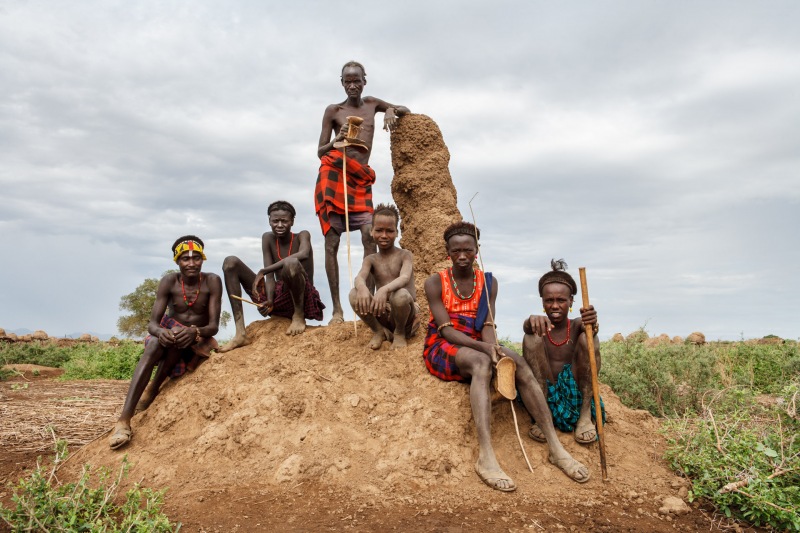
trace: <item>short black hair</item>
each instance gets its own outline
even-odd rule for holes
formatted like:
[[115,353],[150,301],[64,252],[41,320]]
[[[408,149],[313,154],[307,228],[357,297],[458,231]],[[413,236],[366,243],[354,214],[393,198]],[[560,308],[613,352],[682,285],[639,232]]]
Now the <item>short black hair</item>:
[[172,245],[172,252],[174,253],[180,243],[188,241],[194,241],[200,244],[203,248],[205,247],[203,241],[199,237],[192,235],[187,235],[178,238]]
[[474,224],[464,221],[456,222],[447,227],[444,232],[444,238],[446,245],[450,238],[456,235],[467,235],[472,237],[477,243],[480,237],[480,231]]
[[566,270],[568,267],[567,263],[562,259],[557,260],[553,259],[551,261],[551,271],[547,272],[540,278],[538,286],[540,298],[543,294],[543,289],[546,284],[553,283],[560,283],[566,285],[570,290],[571,296],[574,296],[577,292],[577,285],[574,279]]
[[343,71],[348,67],[356,67],[361,69],[363,77],[366,81],[366,72],[364,66],[360,63],[356,61],[352,60],[344,64],[341,70],[340,78],[343,78]]
[[288,202],[283,200],[279,200],[272,203],[268,206],[268,215],[274,211],[279,210],[288,211],[291,215],[293,220],[296,216],[295,208]]
[[397,208],[394,204],[386,204],[380,203],[374,210],[372,219],[373,225],[375,220],[378,215],[389,216],[394,217],[396,228],[399,224],[399,220],[400,216],[399,212]]

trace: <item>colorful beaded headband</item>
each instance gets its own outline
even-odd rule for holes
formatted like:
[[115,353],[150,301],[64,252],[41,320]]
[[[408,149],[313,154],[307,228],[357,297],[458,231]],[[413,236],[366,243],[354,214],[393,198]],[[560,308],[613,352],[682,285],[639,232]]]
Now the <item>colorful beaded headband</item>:
[[173,260],[177,262],[179,257],[186,251],[197,251],[202,257],[205,261],[207,258],[203,251],[203,246],[196,241],[191,240],[187,240],[182,242],[177,245],[174,251],[174,256]]

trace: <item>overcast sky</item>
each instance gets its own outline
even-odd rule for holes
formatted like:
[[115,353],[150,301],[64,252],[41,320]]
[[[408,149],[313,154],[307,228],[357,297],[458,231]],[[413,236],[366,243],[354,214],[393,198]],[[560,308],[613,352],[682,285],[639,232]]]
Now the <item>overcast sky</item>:
[[[574,276],[585,265],[603,337],[644,327],[652,334],[682,335],[701,330],[710,339],[740,339],[774,334],[797,339],[800,334],[788,304],[798,295],[800,191],[800,3],[793,1],[648,2],[426,1],[356,3],[224,1],[1,1],[0,15],[0,328],[44,329],[53,336],[85,331],[115,334],[120,296],[172,267],[170,245],[179,236],[191,232],[206,240],[208,260],[203,269],[220,273],[224,256],[237,254],[257,270],[260,260],[260,235],[267,227],[266,205],[283,198],[297,206],[296,228],[311,230],[317,267],[315,282],[327,305],[331,301],[324,273],[322,238],[311,200],[318,167],[316,150],[324,108],[345,98],[338,78],[342,64],[354,58],[367,66],[367,93],[430,116],[442,129],[462,214],[469,216],[468,201],[474,194],[484,260],[500,281],[497,318],[501,336],[520,339],[522,318],[542,310],[535,285],[553,257],[566,259]],[[379,130],[370,162],[377,172],[375,201],[390,201],[391,164],[388,135]],[[341,251],[343,301],[347,290],[346,261]],[[247,320],[261,317],[248,307]]]

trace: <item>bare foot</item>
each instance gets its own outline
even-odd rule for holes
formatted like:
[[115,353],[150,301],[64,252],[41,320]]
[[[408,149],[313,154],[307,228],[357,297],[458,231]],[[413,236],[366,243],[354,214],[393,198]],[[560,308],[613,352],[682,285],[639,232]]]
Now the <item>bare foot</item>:
[[369,348],[376,350],[380,349],[382,343],[385,339],[385,333],[382,331],[378,332],[374,332],[372,337],[368,344]]
[[590,444],[596,441],[597,437],[595,426],[591,421],[590,417],[587,417],[588,420],[579,420],[574,432],[575,441],[581,444]]
[[114,430],[108,440],[109,445],[112,450],[115,450],[129,443],[131,439],[132,435],[130,424],[124,421],[118,421],[115,425]]
[[393,342],[391,346],[392,350],[402,349],[407,347],[407,341],[404,335],[395,334]]
[[334,313],[331,319],[327,325],[331,325],[340,324],[344,322],[343,313],[342,311],[334,311]]
[[561,458],[555,458],[552,453],[548,456],[549,461],[563,471],[570,478],[579,483],[584,483],[588,481],[590,477],[588,468],[565,452]]
[[300,334],[304,332],[306,328],[306,324],[304,318],[293,317],[291,323],[287,329],[285,333],[292,336]]
[[516,486],[512,479],[499,467],[499,465],[494,468],[485,468],[479,463],[475,463],[475,470],[481,480],[491,488],[504,492],[510,492],[515,490]]
[[230,351],[239,347],[247,345],[253,342],[243,333],[241,334],[237,334],[226,344],[219,348],[218,352],[222,353]]

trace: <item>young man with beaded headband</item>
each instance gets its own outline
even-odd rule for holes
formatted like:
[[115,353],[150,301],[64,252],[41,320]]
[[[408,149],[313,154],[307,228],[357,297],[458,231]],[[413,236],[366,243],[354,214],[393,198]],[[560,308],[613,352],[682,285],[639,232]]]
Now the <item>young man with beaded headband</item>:
[[[130,422],[135,411],[145,410],[157,395],[160,387],[167,376],[177,377],[194,369],[202,358],[207,358],[217,346],[214,336],[218,330],[221,305],[222,286],[220,278],[215,274],[201,272],[205,256],[203,242],[197,236],[189,235],[177,239],[172,247],[174,260],[178,266],[179,272],[166,274],[159,283],[149,323],[144,352],[134,372],[121,414],[109,439],[111,449],[118,449],[131,441],[132,433]],[[158,368],[152,381],[147,385],[156,364]]]
[[[343,322],[343,312],[339,294],[338,252],[341,234],[346,231],[343,174],[344,163],[342,150],[346,150],[349,226],[350,231],[360,230],[365,257],[376,252],[375,244],[370,235],[373,208],[371,187],[376,178],[374,170],[368,166],[374,137],[376,113],[384,113],[384,130],[391,131],[397,126],[399,118],[410,112],[406,107],[392,104],[372,96],[361,97],[367,81],[364,66],[356,61],[349,61],[342,68],[340,81],[348,98],[342,102],[329,105],[324,112],[317,154],[320,159],[320,165],[314,193],[315,208],[325,240],[325,268],[331,292],[333,311],[332,324]],[[347,148],[338,149],[334,145],[346,140],[348,116],[362,118],[356,143]]]
[[295,209],[289,202],[278,200],[268,206],[269,225],[272,231],[262,234],[262,251],[264,268],[255,273],[238,257],[230,256],[223,261],[223,272],[235,323],[236,332],[232,340],[220,348],[221,353],[251,343],[246,334],[241,297],[243,287],[252,300],[258,305],[261,316],[279,316],[292,319],[285,334],[294,335],[302,333],[306,327],[305,319],[322,320],[324,305],[313,283],[314,269],[313,254],[309,232],[305,230],[295,233],[291,232],[296,214]]
[[495,303],[498,291],[498,282],[489,274],[477,269],[474,263],[478,252],[479,229],[467,222],[458,222],[449,226],[444,233],[445,247],[453,266],[426,279],[424,286],[431,313],[423,354],[425,364],[431,373],[443,380],[468,382],[470,386],[470,401],[478,435],[479,454],[475,469],[482,481],[494,489],[507,492],[515,490],[516,484],[501,468],[492,449],[490,427],[491,408],[490,387],[494,365],[501,357],[511,357],[516,363],[515,385],[527,409],[535,415],[547,437],[549,449],[549,460],[575,481],[582,483],[589,480],[588,469],[569,455],[557,438],[543,392],[525,360],[510,349],[498,346],[493,325],[486,320],[490,307],[495,317]]
[[[540,278],[538,287],[545,315],[531,315],[524,323],[523,354],[542,389],[547,391],[547,401],[555,426],[563,431],[574,432],[574,438],[578,443],[587,444],[594,442],[598,436],[592,420],[595,415],[588,347],[583,325],[591,326],[594,335],[595,356],[599,373],[601,363],[597,333],[599,329],[596,312],[592,306],[580,309],[580,318],[570,319],[567,313],[572,311],[573,298],[577,291],[577,284],[570,274],[566,272],[567,264],[562,260],[551,260],[551,270]],[[532,439],[543,442],[545,438],[536,415],[531,413],[535,421],[528,434]]]
[[[372,218],[371,235],[378,247],[378,253],[365,257],[360,271],[355,278],[354,286],[349,295],[350,305],[359,316],[374,332],[368,346],[374,350],[379,349],[384,339],[392,340],[392,349],[407,347],[407,339],[415,334],[419,327],[419,306],[416,301],[416,291],[413,272],[413,255],[410,251],[395,247],[395,241],[398,235],[399,213],[395,205],[378,204]],[[376,282],[376,290],[373,296],[366,283],[371,274]]]

